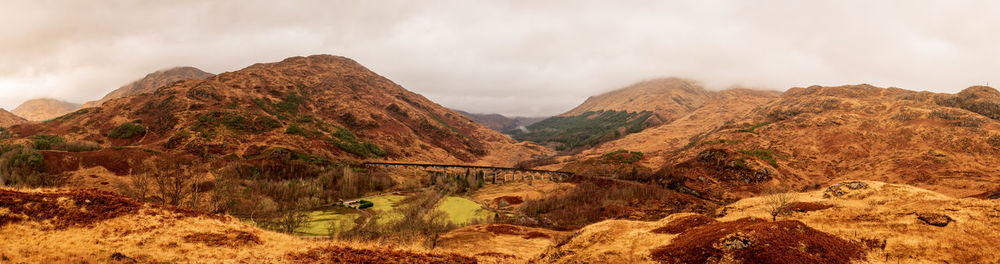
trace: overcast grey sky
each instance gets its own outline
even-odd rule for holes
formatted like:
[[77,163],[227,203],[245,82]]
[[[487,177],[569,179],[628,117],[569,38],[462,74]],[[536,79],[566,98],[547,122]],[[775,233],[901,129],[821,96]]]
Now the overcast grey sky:
[[796,86],[868,83],[917,90],[955,92],[971,85],[1000,82],[1000,3],[996,1],[484,1],[463,0],[449,1],[246,1],[79,1],[1,0],[0,7],[0,95],[0,107],[11,109],[28,98],[51,97],[80,103],[102,97],[107,92],[158,69],[187,65],[215,73],[237,70],[254,63],[277,61],[286,57],[315,54],[332,54],[350,57],[394,81],[445,106],[470,111],[532,116],[557,114],[570,109],[590,96],[646,79],[673,76],[697,79],[714,90],[736,85],[782,90]]

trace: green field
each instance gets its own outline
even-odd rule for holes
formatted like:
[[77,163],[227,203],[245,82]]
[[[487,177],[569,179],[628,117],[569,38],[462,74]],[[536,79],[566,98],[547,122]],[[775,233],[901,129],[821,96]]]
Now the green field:
[[[357,210],[341,207],[334,207],[329,209],[309,212],[307,223],[302,227],[296,230],[296,233],[313,236],[324,236],[329,234],[328,228],[332,225],[336,226],[337,233],[353,229],[356,225],[355,221],[360,215]],[[374,213],[381,214],[385,214],[397,206],[399,202],[406,198],[405,196],[395,195],[386,195],[384,196],[379,196],[363,198],[374,203],[374,207],[364,210],[370,210]],[[387,215],[381,218],[376,222],[383,224],[399,218],[399,216]]]
[[344,231],[352,229],[356,225],[355,221],[360,215],[356,213],[349,213],[337,212],[337,210],[329,210],[327,211],[313,211],[308,214],[309,221],[303,226],[296,230],[296,232],[304,235],[317,236],[324,236],[329,234],[329,228],[331,225],[335,226],[338,233]]
[[471,222],[474,219],[487,219],[493,215],[493,213],[484,209],[477,203],[471,200],[465,198],[450,196],[443,199],[438,206],[437,209],[445,212],[449,215],[449,220],[454,224],[459,225]]
[[[332,224],[337,233],[349,230],[355,227],[355,222],[362,214],[356,210],[343,207],[334,207],[327,209],[309,212],[307,223],[295,232],[299,234],[313,236],[324,236],[329,234],[329,228]],[[482,208],[477,202],[461,197],[449,196],[442,199],[436,208],[447,213],[450,222],[459,225],[468,223],[475,219],[487,219],[494,214]],[[400,219],[401,215],[397,215],[392,212],[407,196],[395,195],[386,195],[382,196],[368,197],[363,199],[375,203],[372,208],[363,210],[380,215],[375,223],[382,224],[389,223]]]

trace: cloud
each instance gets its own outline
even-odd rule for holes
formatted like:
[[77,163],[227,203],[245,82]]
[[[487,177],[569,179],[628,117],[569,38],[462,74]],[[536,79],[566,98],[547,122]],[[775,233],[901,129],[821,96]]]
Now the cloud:
[[0,106],[9,109],[32,97],[51,97],[80,102],[97,99],[109,91],[155,70],[183,65],[194,66],[213,73],[236,70],[257,62],[277,61],[286,57],[324,53],[351,57],[384,76],[447,107],[470,111],[532,116],[559,114],[582,102],[586,97],[651,78],[677,76],[699,80],[715,90],[737,85],[782,90],[797,86],[863,83],[953,93],[971,85],[999,82],[996,64],[1000,56],[994,32],[1000,32],[1000,4],[992,2],[951,1],[441,1],[106,1],[14,1],[1,4],[0,47]]

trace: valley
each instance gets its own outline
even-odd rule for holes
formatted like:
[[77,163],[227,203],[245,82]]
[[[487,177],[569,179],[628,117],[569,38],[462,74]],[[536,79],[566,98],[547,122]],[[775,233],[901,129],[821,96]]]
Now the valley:
[[692,80],[677,78],[650,79],[590,98],[562,115],[535,119],[486,117],[448,109],[343,56],[315,55],[253,65],[213,75],[194,68],[175,68],[150,74],[95,101],[46,119],[0,116],[0,233],[0,259],[13,262],[91,262],[390,263],[988,263],[1000,261],[993,242],[1000,213],[1000,92],[988,86],[972,86],[956,94],[921,92],[868,85],[814,86],[777,91],[742,88],[710,90]]

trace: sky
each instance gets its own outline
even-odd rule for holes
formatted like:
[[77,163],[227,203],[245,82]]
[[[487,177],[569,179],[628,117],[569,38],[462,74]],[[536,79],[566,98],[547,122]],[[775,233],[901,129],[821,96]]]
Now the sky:
[[399,84],[446,107],[480,113],[498,113],[514,116],[546,116],[565,112],[592,96],[652,78],[681,77],[696,80],[711,90],[738,86],[777,90],[814,85],[872,84],[878,86],[953,93],[973,85],[1000,83],[1000,1],[820,1],[736,1],[708,0],[684,1],[530,1],[426,0],[292,1],[222,0],[218,1],[0,0],[0,91],[0,107],[10,110],[30,98],[49,97],[80,103],[101,98],[106,93],[154,71],[179,66],[193,66],[212,73],[238,70],[254,63],[279,61],[287,57],[327,53],[349,57]]

